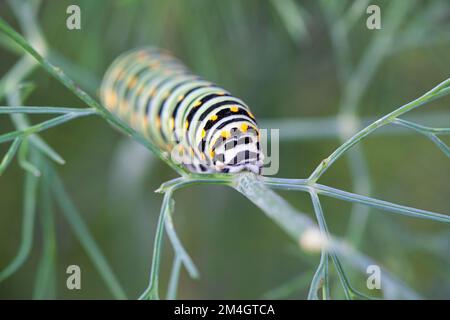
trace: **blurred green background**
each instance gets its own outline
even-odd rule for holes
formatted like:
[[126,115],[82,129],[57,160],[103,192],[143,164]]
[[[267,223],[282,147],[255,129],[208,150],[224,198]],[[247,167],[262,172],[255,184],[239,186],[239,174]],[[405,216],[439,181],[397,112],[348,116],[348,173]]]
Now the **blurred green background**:
[[[329,130],[342,106],[353,94],[360,95],[354,102],[360,117],[379,117],[422,94],[450,76],[450,8],[448,1],[372,1],[381,7],[382,30],[368,30],[366,25],[368,1],[304,1],[284,0],[262,1],[146,1],[128,0],[106,1],[43,1],[37,18],[50,49],[49,59],[63,69],[90,93],[95,94],[104,71],[119,53],[141,45],[152,45],[168,49],[197,73],[223,86],[248,103],[262,125],[285,119],[311,124],[318,133]],[[147,286],[155,228],[162,197],[153,192],[161,183],[175,177],[174,172],[144,149],[114,130],[99,117],[79,119],[43,133],[42,137],[64,157],[67,163],[57,167],[71,196],[129,297],[136,298]],[[278,297],[304,299],[310,283],[294,284],[293,279],[316,268],[320,255],[301,252],[296,244],[246,199],[229,188],[197,186],[176,192],[175,225],[184,244],[200,271],[202,277],[195,282],[182,270],[178,297],[189,299],[243,299],[267,297],[269,291],[287,283],[294,287]],[[346,190],[353,191],[352,175],[369,177],[360,193],[370,190],[371,196],[400,204],[450,214],[450,160],[427,139],[415,133],[372,135],[362,143],[362,153],[367,170],[360,174],[344,156],[324,175],[322,183]],[[450,232],[446,225],[370,210],[367,221],[360,224],[362,238],[354,244],[426,298],[450,298]],[[57,213],[57,254],[56,291],[47,298],[87,299],[112,298],[111,294],[61,215]],[[0,268],[4,268],[14,256],[20,244],[23,185],[23,172],[15,162],[0,178]],[[281,126],[280,177],[304,178],[342,142],[339,137],[302,136],[287,138]],[[33,247],[30,256],[18,272],[0,284],[0,299],[31,298],[41,249],[42,233],[38,212]],[[52,106],[84,106],[76,97],[39,68],[29,79],[37,86],[25,104]],[[329,227],[335,235],[347,236],[352,205],[325,198],[323,204]],[[450,122],[449,98],[444,98],[413,112],[419,123],[432,126],[448,126]],[[80,265],[82,272],[82,289],[71,291],[66,288],[66,267],[72,264]],[[81,7],[82,30],[67,30],[66,9],[72,3]],[[309,197],[299,193],[281,193],[294,206],[313,215]],[[16,53],[0,48],[0,76],[6,73],[19,58]],[[161,279],[163,294],[170,273],[172,251],[166,238]],[[7,2],[1,1],[0,15],[19,31],[20,27]],[[355,287],[364,291],[365,276],[346,267]],[[362,61],[377,59],[382,56],[372,72],[355,73]],[[0,117],[1,134],[13,129],[7,115]],[[391,38],[386,48],[371,47],[373,40]],[[340,30],[349,15],[353,19],[343,39]],[[362,88],[348,87],[353,78],[368,82]],[[328,125],[314,125],[322,116],[329,120]],[[342,292],[336,289],[332,297],[343,298]],[[339,288],[338,279],[333,276],[333,286]],[[0,145],[2,155],[8,146]],[[399,7],[396,2],[410,3]],[[32,117],[34,123],[43,117]]]

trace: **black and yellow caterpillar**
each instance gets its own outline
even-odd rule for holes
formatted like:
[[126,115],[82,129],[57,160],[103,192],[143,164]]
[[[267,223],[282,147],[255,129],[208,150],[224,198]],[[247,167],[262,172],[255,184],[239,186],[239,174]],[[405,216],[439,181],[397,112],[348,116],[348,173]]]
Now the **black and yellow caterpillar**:
[[169,54],[156,48],[141,48],[124,54],[117,58],[106,72],[100,90],[101,102],[113,113],[145,136],[154,145],[162,150],[171,154],[171,161],[177,161],[194,173],[232,173],[246,170],[260,174],[263,163],[263,157],[260,147],[259,130],[255,119],[249,108],[245,103],[217,85],[191,73],[180,61]]

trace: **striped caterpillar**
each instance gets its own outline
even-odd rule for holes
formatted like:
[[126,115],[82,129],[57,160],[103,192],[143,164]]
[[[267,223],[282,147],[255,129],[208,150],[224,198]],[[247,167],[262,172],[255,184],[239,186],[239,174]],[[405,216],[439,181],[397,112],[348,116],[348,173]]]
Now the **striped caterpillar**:
[[125,53],[116,59],[106,72],[100,88],[100,95],[102,102],[110,111],[142,134],[154,145],[164,152],[171,153],[171,160],[183,164],[190,172],[201,173],[233,173],[245,170],[260,174],[263,163],[263,155],[260,150],[259,131],[256,121],[248,106],[244,102],[213,83],[193,74],[177,59],[165,52],[154,48],[142,48]]

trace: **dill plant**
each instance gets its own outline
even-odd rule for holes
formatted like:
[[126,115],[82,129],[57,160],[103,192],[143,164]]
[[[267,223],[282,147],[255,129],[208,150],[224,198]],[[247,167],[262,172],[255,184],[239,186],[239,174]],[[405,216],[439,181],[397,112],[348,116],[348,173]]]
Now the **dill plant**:
[[[16,130],[0,135],[0,143],[11,143],[0,164],[0,174],[5,171],[13,159],[17,155],[21,167],[26,171],[24,191],[22,233],[21,245],[15,258],[0,273],[0,282],[14,274],[30,254],[38,204],[44,208],[43,224],[45,237],[42,258],[38,266],[37,277],[33,294],[34,298],[43,298],[48,292],[54,292],[54,284],[49,280],[54,269],[55,251],[55,242],[53,205],[58,206],[84,249],[115,298],[126,299],[126,294],[80,216],[53,164],[64,163],[62,157],[37,135],[41,132],[79,118],[90,116],[101,117],[113,126],[143,145],[173,169],[180,176],[163,184],[157,191],[164,195],[155,236],[149,284],[140,299],[160,299],[159,278],[163,235],[166,231],[174,252],[174,260],[166,298],[175,300],[181,267],[185,267],[191,278],[198,278],[199,272],[176,233],[172,216],[175,206],[174,195],[177,190],[200,184],[220,185],[232,188],[252,202],[287,233],[302,250],[320,251],[320,261],[315,273],[299,278],[299,283],[310,282],[309,299],[330,299],[330,262],[332,262],[346,299],[365,299],[369,297],[355,289],[345,271],[341,259],[363,273],[367,264],[376,263],[373,259],[358,250],[357,245],[367,220],[368,208],[378,209],[389,213],[434,221],[446,224],[450,223],[448,215],[406,206],[362,195],[370,192],[370,181],[363,154],[359,146],[362,140],[387,126],[398,126],[422,134],[435,144],[449,158],[450,148],[440,137],[450,134],[450,128],[434,128],[400,118],[410,111],[423,106],[450,93],[450,79],[446,79],[418,98],[369,123],[352,134],[341,134],[342,144],[318,164],[307,179],[287,179],[271,177],[258,177],[250,173],[231,175],[199,175],[188,172],[183,168],[167,160],[166,156],[125,123],[115,117],[65,74],[63,70],[46,59],[49,49],[42,36],[35,18],[37,7],[24,3],[12,5],[23,27],[24,37],[11,28],[4,20],[0,18],[0,30],[14,49],[23,52],[22,58],[0,81],[0,98],[5,98],[9,105],[0,107],[0,114],[10,116]],[[350,10],[344,21],[332,26],[335,31],[332,35],[336,57],[341,67],[340,74],[344,95],[338,118],[346,124],[357,119],[356,108],[377,66],[388,51],[395,35],[388,39],[376,37],[370,45],[376,52],[369,50],[353,74],[346,57],[348,50],[346,37],[355,18],[355,10]],[[27,95],[24,83],[28,75],[39,66],[56,79],[89,107],[81,108],[24,105]],[[349,232],[350,240],[332,235],[328,228],[321,203],[321,197],[331,197],[354,204]],[[348,192],[318,183],[320,178],[338,159],[348,154],[356,185],[360,187],[354,192]],[[315,215],[316,221],[292,206],[272,190],[302,191],[309,194]],[[385,293],[385,298],[420,298],[419,294],[388,271],[383,269],[384,281],[394,294]],[[405,2],[395,1],[387,21],[395,30],[412,5]],[[49,120],[30,125],[27,114],[39,114],[56,115]],[[290,35],[305,34],[303,25],[290,27]],[[283,17],[293,23],[289,13],[276,3]],[[327,13],[329,18],[340,13],[332,10]],[[282,127],[283,123],[274,122],[271,126]],[[292,289],[281,288],[279,292]]]

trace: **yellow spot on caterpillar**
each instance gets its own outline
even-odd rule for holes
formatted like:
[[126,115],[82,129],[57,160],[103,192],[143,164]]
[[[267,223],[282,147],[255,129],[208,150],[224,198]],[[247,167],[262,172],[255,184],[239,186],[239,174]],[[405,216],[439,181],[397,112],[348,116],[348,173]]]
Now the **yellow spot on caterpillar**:
[[212,149],[209,154],[210,156],[210,158],[214,158],[215,154],[215,153]]
[[122,70],[117,68],[115,69],[111,72],[111,76],[114,80],[114,78],[118,78],[121,71]]
[[218,116],[216,115],[212,115],[210,118],[211,121],[216,121],[218,118]]
[[175,126],[175,121],[173,117],[171,118],[170,119],[170,129],[173,130]]
[[115,92],[108,90],[106,93],[106,100],[105,98],[106,105],[107,107],[112,108],[114,107],[117,101],[117,94],[116,96]]
[[194,150],[191,146],[189,149],[191,156],[194,156]]
[[204,153],[202,152],[200,155],[202,161],[205,161],[206,159],[206,157]]
[[203,139],[206,135],[206,131],[203,129],[202,128],[201,136]]
[[144,50],[140,50],[142,51],[139,51],[136,53],[138,57],[143,58],[141,57],[146,57],[148,56],[146,51]]
[[241,131],[243,132],[247,132],[248,128],[248,125],[244,123],[241,125]]
[[128,82],[128,88],[132,89],[133,88],[135,87],[138,81],[136,77],[131,77],[129,81]]
[[137,116],[136,113],[133,113],[131,116],[131,126],[134,128],[136,125],[137,120]]
[[198,100],[194,103],[193,107],[198,107],[203,103],[199,100]]
[[185,96],[184,95],[180,95],[178,98],[178,102],[179,102],[184,99]]
[[143,119],[143,125],[145,131],[148,127],[148,119],[149,118],[145,117]]
[[185,129],[186,131],[189,127],[189,122],[187,121],[185,121]]
[[161,118],[158,116],[156,120],[156,124],[157,128],[160,128],[161,126]]
[[165,99],[169,96],[170,92],[171,91],[166,91],[163,95],[163,97],[161,98]]
[[117,79],[119,80],[123,79],[125,75],[125,71],[123,69],[119,69],[118,72]]
[[226,92],[221,92],[217,93],[219,96],[222,96],[226,94]]
[[159,61],[156,61],[149,63],[149,67],[152,68],[158,68],[160,66],[160,62]]
[[224,130],[221,132],[221,136],[226,139],[230,137],[230,132],[226,130]]
[[119,108],[119,112],[126,112],[129,108],[129,104],[126,100],[122,100],[120,103]]
[[251,113],[253,112],[247,111],[249,115],[252,119],[255,119],[254,115]]
[[233,112],[238,112],[239,109],[238,106],[232,106],[231,108],[230,106],[230,111]]

